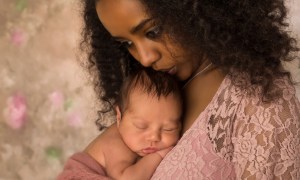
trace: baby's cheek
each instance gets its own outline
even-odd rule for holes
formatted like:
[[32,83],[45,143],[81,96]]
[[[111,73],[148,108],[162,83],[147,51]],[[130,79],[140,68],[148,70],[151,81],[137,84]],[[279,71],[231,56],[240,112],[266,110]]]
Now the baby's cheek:
[[178,142],[179,138],[179,135],[175,134],[174,134],[170,136],[169,135],[168,142],[169,147],[170,146],[174,145]]

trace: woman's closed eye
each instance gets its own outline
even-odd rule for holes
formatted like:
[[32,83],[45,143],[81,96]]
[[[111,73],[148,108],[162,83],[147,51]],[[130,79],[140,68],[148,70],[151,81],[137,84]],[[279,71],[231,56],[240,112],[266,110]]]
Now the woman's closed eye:
[[125,41],[118,41],[122,47],[126,48],[130,48],[132,46],[133,42],[132,41],[128,41],[124,40]]
[[155,39],[160,37],[161,33],[161,31],[162,31],[160,26],[156,26],[150,29],[150,30],[146,32],[146,37],[150,39]]

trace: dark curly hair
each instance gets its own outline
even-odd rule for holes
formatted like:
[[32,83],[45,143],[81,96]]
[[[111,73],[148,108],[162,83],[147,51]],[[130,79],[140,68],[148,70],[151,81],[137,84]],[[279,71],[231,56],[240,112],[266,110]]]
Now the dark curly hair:
[[[296,40],[289,34],[288,27],[286,20],[287,10],[283,0],[230,0],[226,1],[222,0],[139,0],[145,7],[149,15],[154,19],[156,23],[162,25],[163,32],[187,52],[197,57],[207,57],[213,64],[229,74],[234,83],[238,84],[242,88],[246,89],[246,82],[244,85],[236,82],[234,77],[235,73],[246,73],[250,79],[250,84],[261,87],[263,101],[271,101],[277,98],[274,92],[274,80],[278,77],[286,76],[291,79],[290,74],[282,68],[281,62],[296,59],[293,55],[298,49]],[[88,53],[89,69],[94,72],[96,77],[95,88],[99,93],[99,98],[110,105],[114,104],[115,99],[119,92],[123,80],[127,73],[140,66],[126,50],[113,40],[108,31],[103,26],[98,18],[95,7],[96,2],[102,0],[83,0],[83,14],[85,26],[83,30],[83,40],[81,45]],[[112,109],[108,106],[107,112]]]
[[183,103],[180,85],[176,78],[169,74],[162,72],[156,71],[151,68],[144,68],[144,67],[130,73],[125,79],[120,89],[119,94],[116,98],[115,104],[119,106],[122,113],[126,111],[129,101],[130,94],[132,90],[137,89],[141,90],[150,96],[158,99],[162,97],[166,97],[172,94],[179,102],[181,104]]

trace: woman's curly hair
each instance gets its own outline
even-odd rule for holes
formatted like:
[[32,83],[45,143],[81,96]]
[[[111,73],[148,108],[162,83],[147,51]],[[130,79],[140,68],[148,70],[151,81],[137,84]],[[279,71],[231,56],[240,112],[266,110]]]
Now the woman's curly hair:
[[[287,10],[283,0],[171,0],[140,0],[150,16],[154,19],[156,23],[162,25],[163,32],[169,36],[172,40],[189,53],[199,57],[207,57],[213,64],[231,75],[233,82],[235,73],[246,73],[250,78],[250,84],[261,87],[264,101],[270,101],[276,99],[276,93],[272,90],[274,81],[277,77],[286,76],[290,77],[290,73],[284,70],[281,63],[283,61],[290,61],[294,59],[293,52],[298,51],[296,40],[289,34],[288,27],[288,23],[286,23]],[[82,46],[88,51],[89,66],[90,70],[94,69],[95,76],[97,79],[95,86],[101,100],[109,103],[107,111],[110,111],[115,99],[118,95],[121,84],[126,74],[139,65],[128,52],[116,43],[101,23],[97,15],[95,5],[99,0],[83,0],[83,14],[85,26],[82,32],[83,36]],[[246,89],[245,85],[240,87]]]

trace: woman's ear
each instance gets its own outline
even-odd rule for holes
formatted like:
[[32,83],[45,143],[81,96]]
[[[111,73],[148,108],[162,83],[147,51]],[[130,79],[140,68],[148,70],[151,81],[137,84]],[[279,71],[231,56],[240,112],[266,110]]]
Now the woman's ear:
[[120,109],[118,105],[116,106],[115,107],[116,115],[117,123],[117,127],[119,127],[121,119],[122,118]]

